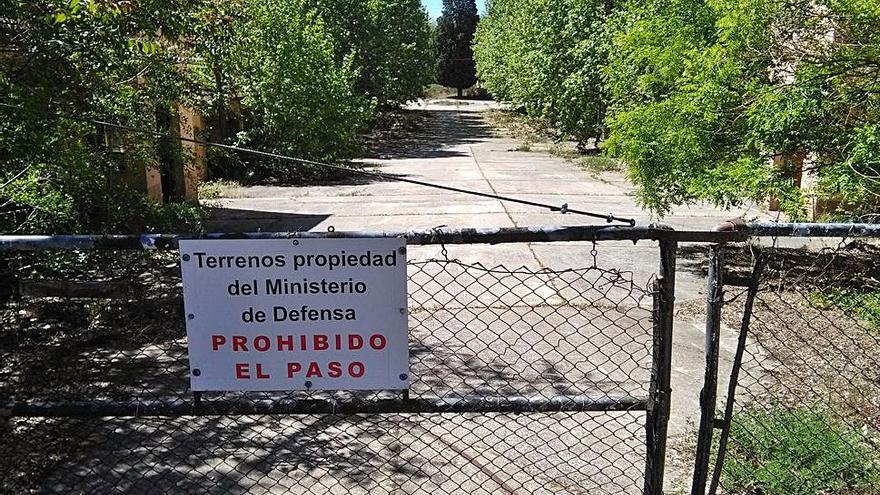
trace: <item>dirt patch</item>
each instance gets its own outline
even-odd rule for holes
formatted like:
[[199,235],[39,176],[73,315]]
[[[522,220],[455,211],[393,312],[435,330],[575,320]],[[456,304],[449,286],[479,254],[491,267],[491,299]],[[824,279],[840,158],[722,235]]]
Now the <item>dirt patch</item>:
[[[737,399],[741,401],[757,401],[787,406],[817,402],[833,407],[840,406],[862,418],[875,429],[880,429],[880,334],[853,309],[829,304],[825,295],[835,290],[872,291],[880,278],[880,247],[859,242],[850,242],[838,248],[818,252],[801,249],[764,249],[768,261],[756,300],[749,331],[754,344],[746,349],[746,359],[754,359],[763,365],[759,376],[754,376],[755,382]],[[722,314],[724,323],[735,330],[740,327],[746,290],[727,286],[725,299],[727,303]],[[746,247],[729,247],[725,258],[729,273],[742,277],[747,277],[757,249]],[[678,308],[682,314],[704,315],[705,307],[698,303]]]

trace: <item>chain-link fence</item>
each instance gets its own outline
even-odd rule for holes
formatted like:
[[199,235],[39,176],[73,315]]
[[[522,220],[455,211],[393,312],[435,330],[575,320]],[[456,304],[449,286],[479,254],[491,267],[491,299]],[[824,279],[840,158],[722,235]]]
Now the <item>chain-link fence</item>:
[[[723,313],[718,330],[736,335],[736,351],[729,349],[719,368],[721,383],[713,427],[721,430],[706,452],[714,461],[703,477],[711,493],[786,495],[810,495],[831,493],[874,494],[880,490],[880,275],[880,251],[875,234],[858,239],[847,237],[845,226],[837,237],[789,239],[772,236],[750,245],[719,248],[723,274],[718,275]],[[703,487],[697,486],[692,493],[702,493]],[[730,377],[735,386],[723,383]]]
[[[671,418],[678,432],[689,423],[697,446],[676,444],[672,460],[694,464],[692,481],[678,469],[676,484],[692,484],[691,493],[773,494],[875,494],[880,483],[880,301],[878,228],[850,227],[777,226],[806,247],[794,249],[771,228],[755,225],[728,232],[678,232],[648,228],[597,228],[405,234],[414,244],[594,241],[559,245],[582,252],[582,267],[508,267],[503,256],[462,248],[457,258],[412,256],[408,267],[410,388],[367,392],[190,392],[178,262],[169,237],[13,240],[23,251],[5,249],[3,272],[15,275],[14,295],[2,309],[0,476],[3,492],[67,492],[492,493],[659,493],[665,470],[666,423],[669,418],[676,241],[708,242],[710,256],[684,260],[680,309],[687,317],[696,282],[707,281],[705,322],[705,376],[687,370],[702,368],[702,358],[685,362],[673,382],[678,394],[697,395],[685,381],[703,383],[700,404]],[[660,271],[644,270],[645,257],[628,257],[628,244],[617,243],[597,256],[597,241],[660,239]],[[703,334],[678,334],[678,347],[702,349]],[[87,250],[29,252],[44,245],[67,244]],[[678,250],[684,258],[707,251],[704,243]],[[94,251],[138,247],[149,251]]]
[[663,325],[657,315],[660,283],[637,279],[621,267],[602,267],[602,260],[585,259],[585,268],[560,269],[490,266],[448,258],[411,260],[408,269],[411,386],[405,391],[343,392],[191,392],[178,263],[172,251],[39,251],[6,253],[5,260],[16,279],[16,296],[2,306],[0,394],[4,399],[0,453],[0,481],[3,492],[148,493],[208,492],[213,493],[640,493],[662,469],[665,398],[656,391],[669,388],[656,380],[669,372],[655,355]]

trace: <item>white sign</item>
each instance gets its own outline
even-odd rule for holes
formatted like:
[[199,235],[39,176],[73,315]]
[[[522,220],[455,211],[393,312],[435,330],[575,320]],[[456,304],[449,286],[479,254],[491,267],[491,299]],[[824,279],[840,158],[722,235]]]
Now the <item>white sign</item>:
[[192,391],[281,390],[370,390],[407,388],[409,384],[405,240],[404,239],[180,240],[180,249]]

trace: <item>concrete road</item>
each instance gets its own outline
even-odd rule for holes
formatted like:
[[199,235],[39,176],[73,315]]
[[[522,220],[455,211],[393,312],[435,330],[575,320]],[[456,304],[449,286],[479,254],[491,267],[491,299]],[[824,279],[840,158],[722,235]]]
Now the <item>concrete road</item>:
[[[633,196],[634,188],[621,173],[603,172],[600,177],[565,160],[545,153],[514,151],[521,144],[491,128],[481,114],[496,105],[490,102],[466,101],[455,105],[421,104],[411,107],[428,115],[425,125],[404,141],[381,150],[382,158],[365,161],[384,173],[482,192],[509,196],[558,206],[566,203],[572,208],[636,218],[641,225],[658,220],[637,206]],[[367,179],[340,184],[301,187],[265,186],[243,188],[232,191],[210,224],[213,230],[240,231],[257,228],[265,231],[326,230],[330,225],[340,230],[366,229],[429,228],[444,225],[451,227],[509,227],[513,226],[603,224],[603,220],[556,213],[537,208],[432,189],[417,185],[388,181],[371,182]],[[709,228],[733,216],[758,217],[761,213],[755,208],[723,211],[707,206],[680,207],[661,221],[679,228]]]
[[[428,114],[423,127],[400,143],[390,144],[379,159],[364,160],[383,173],[483,192],[514,197],[558,206],[567,203],[571,208],[635,218],[641,225],[659,221],[637,205],[633,195],[635,188],[622,173],[606,172],[597,175],[561,158],[544,153],[514,151],[521,143],[490,127],[482,113],[499,105],[492,102],[476,101],[438,100],[413,104],[410,108]],[[209,222],[209,230],[228,232],[267,231],[390,229],[425,229],[444,225],[453,228],[606,224],[603,220],[551,212],[543,209],[390,181],[365,181],[357,179],[349,183],[298,187],[262,186],[233,189]],[[499,263],[509,267],[527,266],[558,269],[592,265],[590,243],[560,244],[449,247],[450,256],[491,266]],[[656,244],[647,241],[638,243],[604,243],[599,246],[599,265],[632,272],[645,281],[657,265]],[[705,205],[678,208],[661,222],[683,229],[708,229],[731,217],[767,218],[755,207],[724,211]],[[679,279],[680,298],[697,297],[705,282],[688,276],[686,271]],[[418,249],[413,255],[429,257],[438,254],[439,248]]]

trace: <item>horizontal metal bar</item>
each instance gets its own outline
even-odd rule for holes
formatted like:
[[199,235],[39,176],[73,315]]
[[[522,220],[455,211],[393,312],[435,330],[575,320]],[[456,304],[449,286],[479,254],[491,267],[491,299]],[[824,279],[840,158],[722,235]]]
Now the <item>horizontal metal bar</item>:
[[641,240],[723,243],[744,241],[751,237],[785,236],[808,237],[880,237],[880,224],[838,224],[757,222],[735,230],[719,231],[677,231],[662,225],[639,226],[635,227],[594,225],[588,226],[575,226],[496,228],[481,228],[369,231],[307,232],[268,232],[235,234],[221,233],[191,234],[97,235],[0,235],[0,251],[71,250],[176,250],[180,239],[307,239],[338,238],[403,238],[411,245],[468,244],[493,244],[539,242]]
[[858,223],[797,223],[757,222],[746,225],[746,231],[749,236],[768,237],[875,237],[880,238],[880,224]]
[[217,233],[195,234],[96,235],[58,235],[54,236],[10,235],[0,235],[0,251],[73,250],[177,250],[179,240],[194,239],[312,239],[335,238],[405,238],[408,245],[476,244],[495,244],[541,242],[638,240],[671,240],[687,242],[711,242],[720,243],[742,241],[748,236],[741,232],[680,231],[653,226],[643,227],[609,226],[577,226],[571,227],[464,228],[398,231],[299,232],[295,233],[269,232],[234,234]]
[[562,412],[599,411],[643,411],[647,409],[647,400],[628,396],[620,397],[595,397],[575,395],[550,397],[500,396],[454,397],[430,399],[407,399],[345,400],[319,399],[245,400],[238,398],[201,399],[197,401],[176,398],[132,401],[36,401],[8,402],[0,408],[8,416],[33,417],[111,417],[272,414],[367,414],[425,413]]
[[[65,250],[176,250],[180,239],[306,239],[333,238],[405,238],[409,245],[454,244],[491,244],[537,242],[633,240],[658,240],[682,236],[667,227],[650,226],[644,227],[610,226],[595,226],[490,228],[438,229],[398,231],[301,232],[291,233],[278,232],[268,233],[225,234],[221,233],[193,234],[99,235],[57,235],[53,236],[29,235],[0,235],[0,251]],[[700,236],[709,235],[714,240],[732,233],[699,232],[690,234]]]
[[639,226],[635,227],[602,225],[498,228],[482,228],[368,231],[304,232],[214,233],[190,234],[98,235],[0,235],[0,251],[73,250],[177,250],[179,240],[192,239],[311,239],[334,238],[405,238],[408,245],[475,244],[493,244],[539,242],[641,240],[720,243],[741,242],[751,237],[880,237],[880,224],[853,224],[787,223],[757,222],[737,227],[731,223],[732,230],[714,231],[675,230],[663,225]]

